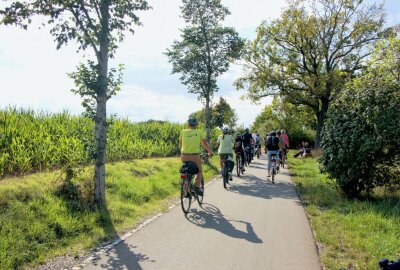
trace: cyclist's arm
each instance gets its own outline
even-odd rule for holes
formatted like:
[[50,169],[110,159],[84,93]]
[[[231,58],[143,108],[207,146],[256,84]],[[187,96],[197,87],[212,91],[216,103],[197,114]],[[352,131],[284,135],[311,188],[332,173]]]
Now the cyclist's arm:
[[203,139],[202,138],[201,143],[207,151],[210,157],[212,154],[212,150],[211,148],[205,139]]

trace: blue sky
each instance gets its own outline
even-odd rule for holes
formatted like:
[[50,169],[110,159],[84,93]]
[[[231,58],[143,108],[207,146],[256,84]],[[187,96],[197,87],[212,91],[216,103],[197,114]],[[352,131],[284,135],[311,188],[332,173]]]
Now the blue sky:
[[[126,68],[124,72],[124,82],[121,92],[108,102],[108,112],[137,121],[152,119],[169,120],[182,123],[191,112],[198,110],[202,107],[195,95],[188,94],[186,88],[179,82],[179,75],[171,75],[171,67],[163,53],[180,34],[179,29],[184,26],[179,14],[180,0],[149,0],[154,9],[139,14],[144,26],[137,28],[135,35],[128,35],[125,41],[120,47],[112,64],[123,63]],[[82,54],[76,54],[74,45],[57,50],[48,29],[39,29],[32,27],[27,31],[12,27],[0,26],[0,107],[3,108],[9,105],[53,112],[67,109],[73,113],[78,113],[82,111],[80,98],[70,93],[73,83],[65,74],[73,71],[78,63],[85,61]],[[242,37],[253,39],[257,25],[263,20],[277,18],[286,1],[280,0],[221,0],[233,13],[226,19],[225,24],[236,28]],[[240,99],[244,92],[236,91],[232,85],[233,81],[241,75],[241,67],[233,64],[229,71],[221,76],[218,81],[220,90],[213,99],[218,102],[219,96],[225,97],[239,115],[239,123],[250,125],[270,99],[265,99],[258,105],[251,104],[249,101]],[[386,0],[385,4],[388,14],[387,20],[389,25],[400,23],[400,0]]]

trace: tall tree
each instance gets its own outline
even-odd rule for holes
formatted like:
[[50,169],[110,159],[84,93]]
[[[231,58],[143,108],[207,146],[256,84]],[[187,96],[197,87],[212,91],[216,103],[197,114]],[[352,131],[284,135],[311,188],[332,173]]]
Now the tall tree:
[[51,28],[50,32],[54,37],[58,49],[73,40],[78,43],[78,50],[84,50],[91,49],[94,53],[96,61],[89,60],[86,65],[82,64],[78,66],[78,71],[70,75],[75,81],[78,88],[74,91],[83,97],[83,105],[89,110],[94,109],[95,131],[96,146],[95,155],[94,193],[96,201],[101,204],[105,202],[105,167],[106,133],[107,126],[106,119],[106,101],[118,91],[121,80],[121,73],[115,79],[116,69],[109,69],[109,58],[114,56],[119,42],[123,41],[127,29],[133,33],[133,25],[140,25],[139,17],[134,12],[140,10],[146,10],[150,8],[146,0],[123,0],[119,1],[111,0],[45,0],[23,1],[10,1],[6,0],[2,2],[9,2],[7,7],[0,11],[0,23],[7,25],[17,25],[26,29],[35,15],[43,16],[47,19],[47,23]]
[[182,83],[188,87],[189,93],[197,94],[200,100],[205,103],[206,127],[206,140],[209,141],[210,137],[211,116],[210,107],[213,95],[218,90],[217,83],[217,77],[228,70],[230,62],[240,57],[244,42],[233,28],[222,26],[222,22],[225,18],[230,13],[228,9],[222,5],[220,0],[182,0],[183,4],[181,7],[182,16],[186,23],[186,27],[182,30],[181,39],[180,41],[175,40],[170,49],[167,49],[166,54],[173,66],[172,73],[180,73]]
[[269,95],[281,94],[288,100],[294,104],[303,104],[313,109],[317,117],[317,126],[316,145],[320,146],[320,138],[327,111],[330,103],[341,90],[345,82],[362,69],[366,59],[370,54],[369,47],[386,34],[388,30],[382,31],[384,20],[383,5],[372,4],[372,5],[365,4],[363,0],[315,0],[311,1],[291,0],[287,9],[283,11],[281,18],[275,20],[270,23],[264,22],[260,25],[257,31],[258,36],[254,41],[248,44],[245,59],[245,65],[246,75],[236,81],[237,88],[247,88],[250,99],[256,100]]

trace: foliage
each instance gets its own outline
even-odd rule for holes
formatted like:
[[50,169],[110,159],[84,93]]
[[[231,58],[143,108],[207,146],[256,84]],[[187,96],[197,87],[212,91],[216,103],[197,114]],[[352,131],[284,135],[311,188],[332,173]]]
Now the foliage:
[[358,78],[347,85],[345,90],[338,97],[330,108],[323,136],[324,153],[321,161],[324,168],[348,196],[358,196],[364,189],[368,192],[378,186],[385,186],[395,189],[400,189],[400,140],[400,91],[400,38],[379,42],[370,61],[370,67]]
[[251,130],[257,131],[261,136],[265,138],[266,134],[273,130],[278,130],[285,129],[289,135],[291,147],[295,147],[301,144],[302,141],[313,141],[315,137],[315,132],[316,118],[312,111],[307,106],[296,106],[287,101],[276,96],[271,104],[266,106],[262,112],[257,117],[252,125]]
[[[47,113],[36,113],[31,110],[25,110],[12,108],[0,111],[0,176],[12,174],[22,174],[56,168],[63,166],[74,166],[90,163],[94,154],[94,140],[93,136],[94,124],[90,118],[73,116],[66,112],[53,114]],[[117,161],[158,156],[172,156],[179,153],[178,142],[179,133],[183,125],[173,123],[152,121],[140,123],[132,123],[127,120],[110,118],[107,139],[107,161]]]
[[257,30],[257,39],[247,44],[245,56],[245,75],[236,81],[237,88],[246,88],[248,92],[248,97],[255,101],[265,96],[279,94],[295,105],[301,104],[310,107],[317,117],[317,126],[316,143],[319,147],[320,135],[330,102],[343,87],[344,83],[348,80],[361,68],[370,52],[369,45],[373,44],[380,38],[391,33],[391,29],[381,31],[384,20],[383,6],[375,4],[369,5],[364,1],[330,0],[301,1],[291,0],[289,5],[282,13],[281,17],[271,22],[263,22]]
[[[221,128],[225,126],[229,127],[230,130],[234,129],[237,123],[238,118],[236,113],[234,109],[230,106],[224,98],[220,97],[219,103],[215,104],[211,109],[211,128],[217,127]],[[200,120],[199,121],[205,125],[206,124],[205,109],[202,109],[202,110],[195,112],[196,118]]]
[[352,200],[346,199],[337,187],[334,179],[330,179],[326,174],[321,174],[319,169],[317,160],[311,158],[307,159],[294,159],[289,156],[290,172],[293,176],[292,180],[300,194],[317,242],[320,249],[321,262],[324,269],[331,270],[343,269],[366,270],[377,270],[378,261],[383,258],[396,258],[400,256],[400,247],[398,243],[400,228],[400,193],[387,194],[384,198],[379,193],[368,200]]
[[182,31],[181,37],[180,41],[175,40],[170,48],[165,52],[173,66],[172,73],[181,73],[181,82],[188,87],[189,93],[193,93],[198,95],[199,99],[205,103],[206,127],[206,137],[208,142],[210,137],[209,130],[211,124],[210,103],[214,93],[218,91],[217,82],[217,77],[227,71],[231,62],[239,58],[244,42],[233,28],[222,26],[222,22],[229,13],[229,10],[221,4],[221,0],[182,0],[183,4],[181,7],[182,16],[187,25]]
[[[54,257],[61,255],[80,256],[85,249],[89,249],[114,238],[117,233],[130,230],[136,224],[147,217],[163,211],[167,211],[172,199],[177,197],[179,193],[179,168],[181,163],[179,158],[159,158],[107,164],[107,194],[108,202],[107,209],[100,209],[92,206],[90,207],[83,201],[85,192],[93,197],[92,189],[92,166],[84,168],[83,172],[71,178],[67,187],[60,187],[60,183],[53,180],[58,177],[59,172],[34,174],[22,178],[10,178],[0,181],[0,269],[29,269]],[[218,172],[214,169],[217,165],[219,159],[215,157],[211,160],[211,166],[204,165],[205,178],[208,179]],[[71,265],[65,267],[57,265],[57,269],[71,268]]]

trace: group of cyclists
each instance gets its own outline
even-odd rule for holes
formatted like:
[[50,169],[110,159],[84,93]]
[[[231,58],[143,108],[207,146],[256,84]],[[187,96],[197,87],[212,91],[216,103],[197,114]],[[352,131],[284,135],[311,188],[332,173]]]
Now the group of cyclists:
[[[224,164],[223,159],[224,157],[229,156],[233,158],[234,150],[236,155],[241,155],[242,164],[240,164],[242,170],[244,171],[245,163],[250,164],[257,150],[261,155],[261,147],[263,140],[265,144],[265,153],[267,154],[268,162],[268,178],[271,174],[271,159],[272,155],[276,155],[278,163],[281,158],[286,156],[287,149],[289,146],[289,139],[285,130],[273,131],[266,135],[264,141],[257,131],[251,134],[248,128],[246,128],[243,134],[237,133],[235,137],[229,134],[229,129],[225,126],[222,130],[222,134],[217,138],[218,148],[218,153],[220,157],[220,168],[222,173]],[[202,164],[200,155],[201,151],[200,146],[201,144],[207,150],[208,156],[212,156],[213,152],[210,146],[207,142],[204,134],[201,130],[197,129],[198,121],[195,116],[190,116],[188,120],[188,128],[181,131],[179,140],[179,144],[181,152],[181,161],[183,162],[192,161],[197,165],[198,169],[194,185],[196,194],[202,195],[202,191],[200,187],[202,176]],[[229,180],[232,180],[232,175],[230,175]]]

